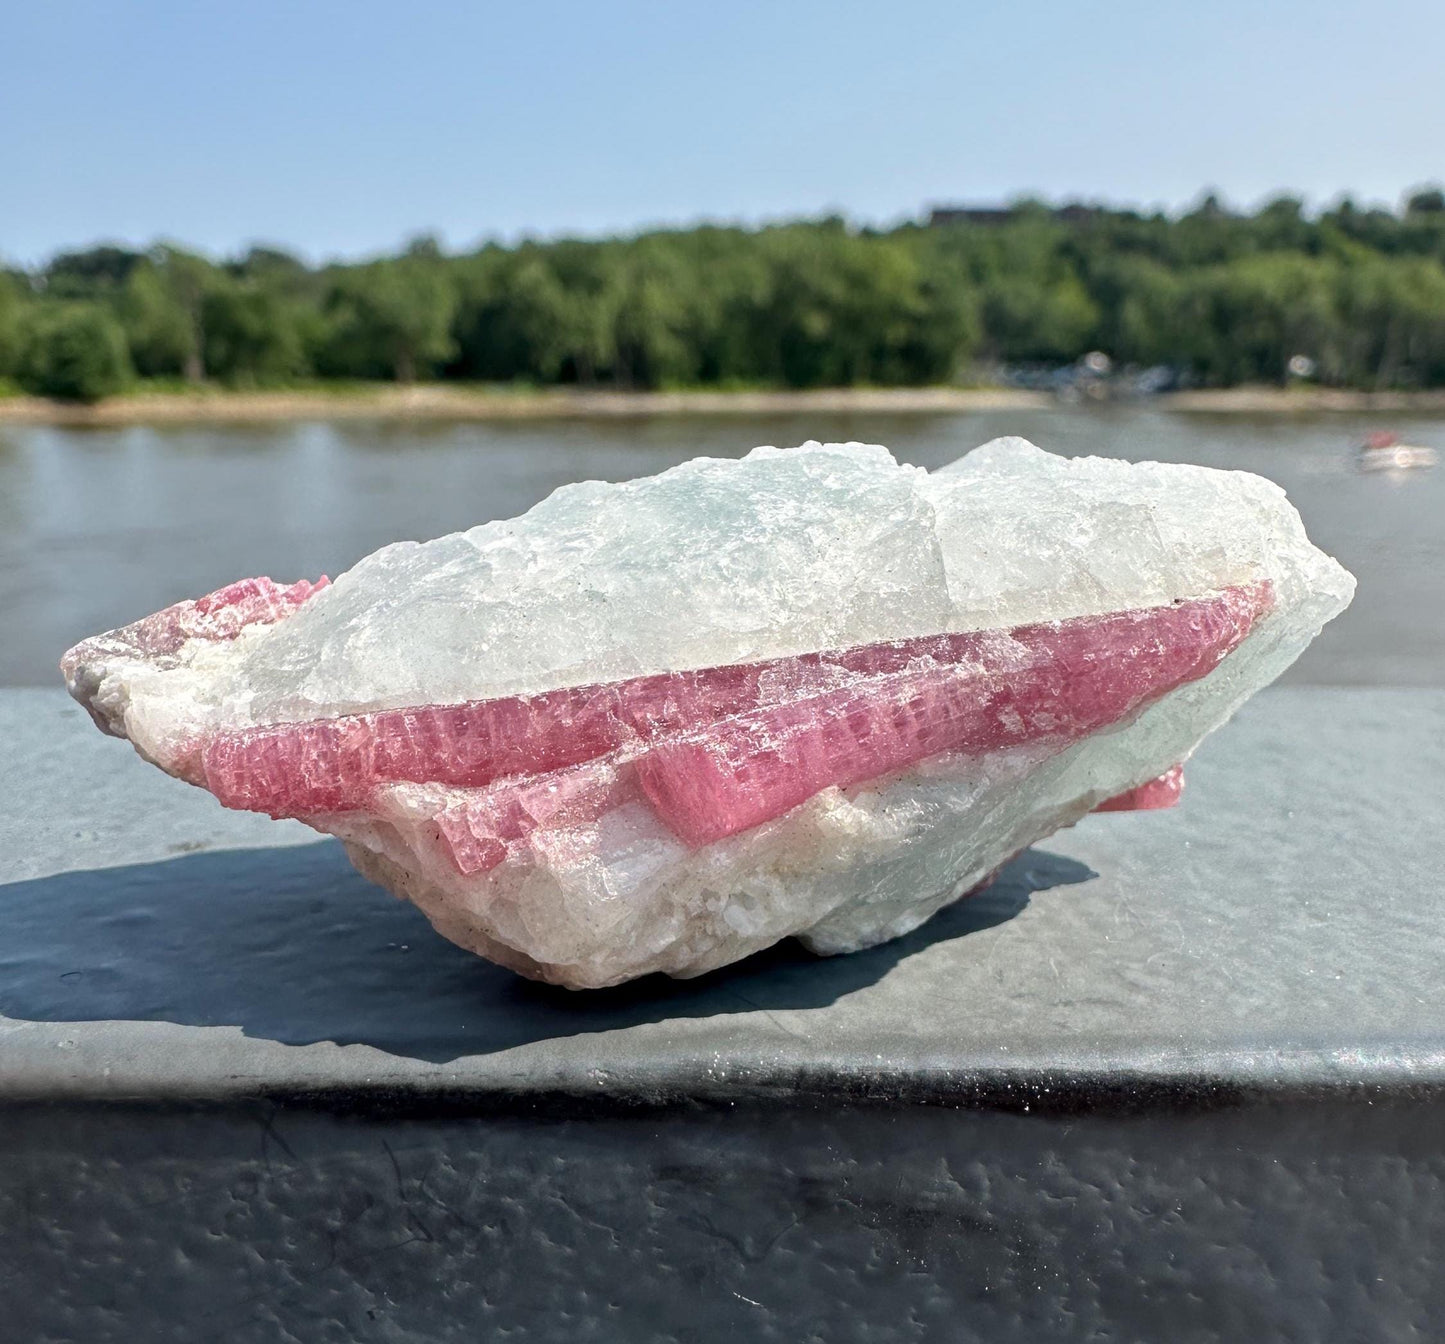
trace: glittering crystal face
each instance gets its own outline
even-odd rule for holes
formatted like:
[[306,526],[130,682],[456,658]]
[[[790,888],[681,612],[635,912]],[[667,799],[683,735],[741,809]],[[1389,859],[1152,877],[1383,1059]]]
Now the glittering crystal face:
[[1281,491],[1258,477],[1187,467],[1054,458],[1018,440],[999,440],[934,475],[895,464],[885,450],[856,444],[758,450],[740,462],[698,460],[636,483],[568,486],[521,518],[424,543],[385,547],[330,585],[249,580],[76,646],[62,664],[71,689],[105,729],[129,737],[146,757],[232,806],[299,818],[343,838],[361,870],[418,903],[444,935],[526,973],[576,986],[612,983],[653,970],[696,975],[795,933],[820,951],[844,951],[901,934],[979,882],[1021,848],[1098,805],[1149,809],[1178,799],[1180,760],[1247,695],[1276,676],[1350,598],[1350,576],[1310,545]]

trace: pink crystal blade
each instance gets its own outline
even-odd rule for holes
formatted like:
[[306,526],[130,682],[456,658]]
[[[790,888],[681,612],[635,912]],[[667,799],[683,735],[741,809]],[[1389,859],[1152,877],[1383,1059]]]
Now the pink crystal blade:
[[[198,599],[182,601],[126,626],[79,642],[63,655],[59,666],[73,694],[79,697],[101,732],[121,736],[121,730],[92,701],[97,671],[117,660],[163,663],[191,640],[222,642],[235,639],[247,626],[272,624],[289,616],[330,582],[324,574],[315,583],[305,580],[283,586],[264,576],[238,581]],[[179,749],[165,767],[193,783],[205,785],[199,754],[200,742],[192,742]]]
[[[775,726],[795,739],[803,780],[827,776],[836,753],[861,768],[883,760],[900,760],[871,773],[884,773],[938,750],[985,750],[1043,736],[1093,731],[1083,707],[1100,710],[1120,700],[1131,704],[1202,672],[1186,672],[1174,680],[1176,662],[1228,652],[1218,640],[1269,603],[1268,587],[1236,589],[1197,601],[1016,629],[927,637],[748,664],[731,665],[447,706],[426,706],[218,733],[205,744],[202,759],[207,785],[225,805],[284,817],[365,809],[377,783],[427,781],[474,789],[515,774],[542,775],[614,752],[634,755],[685,734],[674,756],[656,759],[644,777],[654,802],[686,812],[688,763],[715,730],[744,750],[747,736],[771,731],[766,718],[751,726],[745,716],[774,708],[781,717]],[[901,720],[892,729],[871,721],[877,713]],[[918,696],[918,721],[908,726],[909,703]],[[812,734],[798,731],[816,716]],[[709,753],[727,749],[719,737]]]
[[284,586],[266,577],[240,580],[198,599],[182,601],[115,631],[82,641],[65,653],[60,666],[68,679],[89,661],[122,652],[143,659],[174,654],[189,640],[227,641],[236,638],[245,627],[255,624],[271,624],[285,618],[330,583],[325,574],[314,582],[303,580]]
[[[1268,586],[1234,589],[1199,600],[1030,627],[938,637],[558,691],[537,696],[373,714],[222,735],[206,747],[207,780],[224,802],[292,815],[363,808],[379,782],[409,779],[453,785],[459,795],[434,818],[442,848],[463,873],[489,870],[535,832],[590,823],[621,802],[643,799],[687,843],[700,846],[779,815],[828,786],[858,784],[945,751],[980,753],[1036,741],[1067,743],[1116,721],[1156,697],[1211,670],[1243,637],[1272,600]],[[1165,806],[1177,799],[1183,776],[1177,770],[1100,806],[1105,810]]]
[[632,763],[602,760],[568,768],[545,776],[502,781],[487,789],[467,791],[462,799],[442,809],[435,819],[444,852],[463,875],[486,871],[502,862],[515,842],[525,841],[538,830],[578,827],[597,820],[608,810],[641,797]]
[[975,659],[866,680],[859,685],[725,720],[698,734],[657,744],[637,763],[642,786],[657,812],[689,845],[702,846],[776,817],[827,787],[855,785],[945,751],[977,754],[1035,741],[1072,742],[1126,716],[1150,700],[1209,672],[1243,639],[1270,597],[1263,589],[1240,588],[1195,601],[986,634]]
[[[945,749],[984,750],[1051,738],[1061,744],[1100,727],[1183,682],[1206,673],[1237,644],[1270,601],[1268,589],[1234,591],[1198,604],[1120,613],[1086,623],[1076,621],[969,638],[972,664],[962,673],[958,665],[926,667],[886,688],[868,681],[857,703],[840,690],[792,705],[769,720],[773,746],[787,738],[790,724],[806,770],[772,779],[754,795],[752,811],[726,811],[755,769],[768,769],[769,749],[754,754],[726,784],[720,786],[711,756],[741,721],[756,726],[757,717],[719,725],[711,735],[655,745],[632,759],[598,761],[544,775],[499,781],[446,807],[438,819],[443,849],[462,873],[484,872],[502,862],[513,845],[541,829],[586,825],[620,803],[645,796],[678,834],[698,846],[782,813],[829,783],[849,783],[842,769],[851,759],[860,782]],[[1170,807],[1182,789],[1182,765],[1162,777],[1101,804],[1099,811]],[[894,729],[896,753],[884,761],[867,750]],[[992,719],[981,677],[1002,676]],[[906,662],[874,654],[869,661],[897,672]],[[867,711],[896,711],[877,733]],[[960,707],[956,693],[967,689],[970,677],[975,698]],[[1113,675],[1102,679],[1099,659],[1114,660]],[[925,717],[929,707],[942,710],[933,723]],[[1059,686],[1058,676],[1073,687],[1073,697]],[[962,637],[952,637],[951,648],[958,654]],[[694,751],[704,748],[700,770]]]
[[1166,809],[1178,804],[1185,785],[1183,765],[1176,765],[1159,777],[1107,800],[1093,809],[1098,812],[1152,810]]

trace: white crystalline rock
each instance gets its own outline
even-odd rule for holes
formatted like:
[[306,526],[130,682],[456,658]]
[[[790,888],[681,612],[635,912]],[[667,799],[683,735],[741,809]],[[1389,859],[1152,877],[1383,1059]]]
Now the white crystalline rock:
[[1018,439],[1000,439],[933,473],[895,463],[885,448],[854,444],[757,449],[741,461],[694,460],[649,479],[566,486],[523,516],[434,540],[384,547],[274,623],[248,625],[232,640],[190,639],[159,657],[102,636],[67,655],[70,686],[103,725],[129,738],[148,759],[196,781],[195,745],[216,734],[422,706],[445,706],[960,632],[1005,630],[1171,604],[1267,584],[1273,602],[1216,667],[1078,742],[1027,742],[969,755],[946,752],[850,787],[827,787],[780,815],[710,843],[689,846],[645,801],[631,797],[580,823],[540,827],[486,871],[463,873],[436,843],[436,818],[477,791],[418,780],[379,783],[365,808],[302,818],[343,839],[361,871],[420,906],[443,935],[526,974],[574,986],[603,986],[653,971],[695,976],[794,934],[819,952],[845,952],[904,934],[981,881],[1022,848],[1181,761],[1248,696],[1277,676],[1351,599],[1353,579],[1311,543],[1280,488],[1254,475],[1187,466],[1054,457]]

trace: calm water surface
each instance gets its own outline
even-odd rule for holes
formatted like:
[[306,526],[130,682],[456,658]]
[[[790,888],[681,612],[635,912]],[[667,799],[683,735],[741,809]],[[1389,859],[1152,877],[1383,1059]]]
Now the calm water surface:
[[563,483],[586,478],[617,480],[654,472],[695,454],[736,455],[759,443],[792,444],[811,438],[886,442],[900,459],[933,468],[997,434],[1020,433],[1054,452],[1187,462],[1257,471],[1286,487],[1316,542],[1337,556],[1361,581],[1354,606],[1327,630],[1288,676],[1299,683],[1445,685],[1445,467],[1393,477],[1356,473],[1348,450],[1370,430],[1384,427],[1445,450],[1445,418],[1203,415],[1125,407],[952,415],[837,415],[438,425],[350,422],[84,430],[0,425],[0,684],[55,684],[57,658],[72,642],[246,575],[267,574],[282,580],[338,573],[381,544],[404,538],[423,539],[524,510]]

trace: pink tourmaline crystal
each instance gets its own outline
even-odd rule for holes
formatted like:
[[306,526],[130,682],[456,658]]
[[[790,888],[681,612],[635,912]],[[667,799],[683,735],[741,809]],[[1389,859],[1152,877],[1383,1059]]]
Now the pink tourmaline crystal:
[[[748,665],[735,665],[455,706],[434,706],[217,733],[202,750],[205,785],[227,806],[292,817],[365,808],[377,784],[407,780],[479,787],[508,776],[536,777],[615,752],[639,756],[643,789],[692,844],[706,843],[780,814],[826,786],[856,784],[944,751],[985,752],[1034,740],[1072,740],[1116,719],[1144,701],[1206,673],[1238,642],[1270,602],[1267,584],[1194,602],[1035,627],[911,640]],[[746,773],[753,802],[723,798],[718,780],[724,771],[735,795]]]
[[932,668],[861,680],[856,686],[731,719],[651,749],[640,759],[641,784],[661,816],[692,846],[708,844],[782,814],[827,787],[849,787],[944,753],[978,756],[1031,743],[1067,743],[1081,739],[1184,683],[1207,674],[1240,642],[1271,601],[1267,584],[1188,603],[949,639]]
[[1243,697],[1278,673],[1349,596],[1349,576],[1309,545],[1282,494],[1256,477],[1191,468],[1055,459],[1017,440],[994,443],[933,476],[894,464],[883,450],[851,445],[758,451],[740,462],[697,461],[641,482],[564,489],[522,519],[379,552],[331,585],[247,580],[78,645],[62,663],[69,686],[105,730],[128,736],[149,759],[234,806],[302,820],[341,837],[363,871],[419,904],[445,935],[526,973],[576,986],[610,983],[652,970],[693,975],[795,933],[820,951],[841,951],[898,935],[971,888],[1020,848],[1089,811],[1167,807],[1179,798],[1183,758]]
[[1177,805],[1182,795],[1185,783],[1183,765],[1175,765],[1159,777],[1107,800],[1093,809],[1097,812],[1152,810],[1166,809]]

